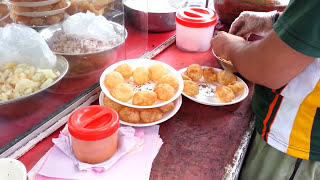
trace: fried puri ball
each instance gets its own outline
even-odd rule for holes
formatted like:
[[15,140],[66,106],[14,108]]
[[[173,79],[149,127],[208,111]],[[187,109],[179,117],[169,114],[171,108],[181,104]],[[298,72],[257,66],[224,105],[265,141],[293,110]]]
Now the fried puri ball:
[[205,80],[205,81],[209,82],[213,82],[217,80],[217,76],[215,71],[214,69],[210,67],[211,68],[205,68],[203,71],[203,76]]
[[218,82],[219,82],[224,85],[227,85],[232,82],[237,80],[236,76],[233,73],[226,70],[221,70],[223,71],[219,71],[217,74],[217,78]]
[[158,82],[158,84],[168,84],[174,88],[177,89],[179,87],[179,83],[177,79],[172,75],[171,74],[167,74],[163,76]]
[[141,109],[140,112],[140,117],[142,121],[142,122],[147,123],[149,123],[157,121],[161,119],[162,119],[162,113],[160,109],[156,108],[153,108],[149,109]]
[[122,83],[118,85],[111,90],[111,95],[118,100],[123,101],[121,102],[126,102],[130,100],[132,98],[133,94],[133,89],[130,84],[126,83]]
[[148,70],[142,67],[137,67],[139,68],[136,68],[133,72],[132,76],[135,83],[139,85],[146,83],[149,79],[149,74]]
[[105,86],[111,89],[118,85],[119,84],[123,83],[124,81],[123,76],[118,72],[113,71],[109,73],[105,76],[104,82]]
[[168,84],[161,84],[157,85],[154,89],[154,91],[157,95],[157,98],[161,100],[166,101],[170,99],[174,96],[175,92],[174,88]]
[[162,64],[158,63],[156,64],[154,64],[149,67],[150,79],[153,81],[157,81],[162,78],[166,73],[167,75],[167,71],[166,66],[165,68]]
[[134,94],[132,102],[132,104],[142,106],[148,106],[152,105],[156,102],[157,98],[157,96],[155,92],[148,90],[143,90],[141,91],[140,91]]
[[236,81],[234,81],[232,82],[227,85],[235,94],[244,90],[244,84],[240,82]]
[[124,121],[132,123],[138,123],[140,120],[140,114],[139,110],[134,108],[129,107],[125,107],[121,109],[119,113],[119,118]]
[[191,78],[184,74],[181,74],[183,80],[193,80]]
[[172,110],[173,108],[174,110],[174,104],[175,103],[171,102],[170,103],[160,107],[158,108],[164,113],[165,113]]
[[198,64],[191,64],[187,69],[187,76],[191,78],[193,81],[197,81],[200,80],[203,75],[203,71],[202,67]]
[[118,113],[120,112],[120,111],[124,106],[113,101],[109,98],[106,96],[104,96],[103,102],[104,100],[104,105],[113,109]]
[[194,96],[198,94],[199,94],[199,88],[198,84],[190,80],[184,80],[184,87],[183,92],[188,95],[190,96]]
[[125,63],[123,64],[122,64],[116,67],[115,71],[120,72],[118,73],[122,74],[123,77],[127,79],[131,77],[133,72],[132,68],[131,67],[131,66],[126,63]]
[[216,90],[215,93],[218,98],[221,102],[228,102],[232,101],[235,97],[235,95],[231,89],[229,87],[225,86],[218,86],[217,88],[216,86]]

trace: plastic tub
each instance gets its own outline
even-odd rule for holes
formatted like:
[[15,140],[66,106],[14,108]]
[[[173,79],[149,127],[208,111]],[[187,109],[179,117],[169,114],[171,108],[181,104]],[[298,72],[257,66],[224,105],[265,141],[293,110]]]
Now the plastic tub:
[[11,12],[11,17],[16,23],[23,24],[29,26],[35,26],[39,27],[41,26],[45,27],[47,26],[56,24],[64,20],[65,15],[64,15],[65,13],[63,12],[55,15],[49,16],[35,17],[31,17],[19,15],[13,12]]
[[90,106],[79,109],[72,113],[68,121],[68,129],[71,135],[71,139],[73,152],[76,158],[82,162],[94,164],[102,162],[107,160],[113,156],[116,151],[118,142],[119,117],[116,111],[110,108],[102,106],[96,105],[94,106]]
[[213,36],[214,26],[217,19],[217,15],[211,10],[206,8],[196,7],[190,7],[184,8],[179,10],[176,15],[176,43],[177,47],[183,51],[190,52],[202,52],[206,51],[211,48],[210,42]]

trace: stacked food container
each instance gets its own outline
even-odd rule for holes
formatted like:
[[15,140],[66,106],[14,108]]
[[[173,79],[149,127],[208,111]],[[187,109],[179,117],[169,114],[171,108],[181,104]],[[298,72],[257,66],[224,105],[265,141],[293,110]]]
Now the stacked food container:
[[30,26],[40,26],[38,27],[56,24],[60,22],[64,19],[65,14],[65,10],[70,6],[70,2],[66,0],[12,0],[8,0],[7,3],[9,4],[11,11],[11,18],[17,23],[24,24]]

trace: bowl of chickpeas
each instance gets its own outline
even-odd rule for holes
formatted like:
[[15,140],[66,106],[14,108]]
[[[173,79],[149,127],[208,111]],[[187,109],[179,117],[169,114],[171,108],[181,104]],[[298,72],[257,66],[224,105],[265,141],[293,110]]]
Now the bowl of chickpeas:
[[44,69],[33,66],[25,63],[9,62],[4,63],[0,63],[0,116],[13,117],[22,115],[26,113],[29,113],[33,110],[39,107],[39,100],[44,98],[46,94],[44,93],[50,88],[51,88],[60,82],[61,79],[65,76],[68,71],[69,67],[68,61],[62,56],[57,56],[57,60],[55,66],[51,69]]

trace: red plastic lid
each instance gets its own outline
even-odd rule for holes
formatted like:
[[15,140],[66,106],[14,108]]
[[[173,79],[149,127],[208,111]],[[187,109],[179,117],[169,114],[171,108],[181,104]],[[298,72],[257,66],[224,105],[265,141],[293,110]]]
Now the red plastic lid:
[[176,14],[176,22],[184,26],[196,28],[200,28],[207,27],[211,26],[215,24],[217,19],[217,14],[215,13],[211,10],[207,8],[195,7],[187,7],[189,8],[184,8],[179,10]]
[[81,140],[90,141],[94,141],[103,139],[111,135],[116,132],[119,126],[119,117],[116,111],[108,107],[96,105],[90,106],[78,109],[69,117],[68,124],[68,129],[71,135],[76,138]]

